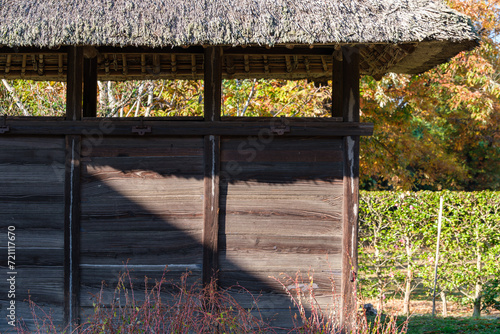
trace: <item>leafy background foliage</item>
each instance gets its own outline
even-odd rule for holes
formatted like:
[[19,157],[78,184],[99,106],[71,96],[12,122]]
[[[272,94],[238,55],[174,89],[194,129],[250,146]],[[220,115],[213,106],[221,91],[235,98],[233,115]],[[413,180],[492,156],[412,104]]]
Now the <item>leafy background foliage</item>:
[[359,253],[360,291],[363,296],[378,299],[378,309],[383,309],[384,299],[401,295],[408,305],[417,287],[431,292],[434,281],[434,267],[437,238],[437,225],[440,196],[444,202],[438,278],[438,289],[446,298],[464,303],[473,307],[475,316],[479,316],[481,311],[490,306],[498,307],[500,302],[500,292],[498,287],[500,243],[500,192],[485,191],[477,192],[433,192],[429,191],[413,192],[365,192],[360,195],[359,231],[360,249]]

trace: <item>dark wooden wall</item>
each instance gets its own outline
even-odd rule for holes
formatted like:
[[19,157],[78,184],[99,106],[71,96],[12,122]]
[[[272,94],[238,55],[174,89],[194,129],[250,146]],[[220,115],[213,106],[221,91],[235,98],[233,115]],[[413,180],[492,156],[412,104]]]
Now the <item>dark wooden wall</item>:
[[[29,297],[41,307],[52,310],[55,323],[61,323],[63,319],[64,291],[64,205],[65,145],[64,138],[33,137],[29,136],[21,137],[14,136],[7,138],[0,138],[0,216],[1,236],[0,251],[1,255],[0,294],[1,315],[0,332],[4,333],[12,328],[7,325],[6,310],[11,299],[8,297],[9,285],[6,279],[11,276],[8,272],[15,272],[15,286],[16,316],[24,318],[29,325],[31,313],[25,300]],[[15,226],[15,270],[8,270],[7,265],[7,231],[9,226]]]
[[[80,191],[80,207],[75,211],[80,225],[72,252],[78,286],[71,289],[78,297],[73,302],[75,318],[89,313],[104,279],[107,284],[104,289],[103,302],[109,301],[119,274],[128,266],[139,290],[144,287],[144,275],[153,280],[162,276],[167,266],[167,279],[178,280],[183,272],[190,271],[190,282],[202,281],[203,264],[213,265],[209,272],[218,273],[221,287],[228,287],[240,284],[260,298],[261,311],[265,317],[273,318],[277,326],[291,325],[289,300],[276,278],[301,272],[308,283],[307,274],[313,275],[318,299],[324,306],[331,302],[331,274],[339,286],[342,258],[343,148],[341,137],[282,137],[274,135],[269,131],[258,136],[223,136],[216,147],[202,136],[152,137],[123,137],[83,138],[78,144],[81,149],[79,176],[73,188]],[[16,301],[20,305],[29,296],[41,306],[52,308],[55,322],[63,323],[64,291],[71,288],[64,285],[65,205],[65,157],[71,152],[67,148],[72,142],[60,137],[0,136],[0,201],[2,238],[6,239],[6,228],[10,225],[16,226],[18,268]],[[220,172],[215,186],[219,196],[216,261],[208,262],[204,258],[204,226],[206,161],[219,157]],[[29,320],[28,308],[25,303],[17,314]],[[250,298],[235,295],[243,305],[252,307]],[[3,313],[8,302],[5,294],[0,294]],[[6,270],[5,258],[1,258],[2,278]],[[6,280],[1,280],[0,291],[7,291]],[[0,251],[6,254],[6,240],[1,245]],[[1,332],[9,329],[2,320]]]
[[[342,141],[337,138],[272,138],[262,135],[260,140],[252,141],[244,137],[224,138],[221,145],[221,221],[219,233],[220,245],[220,284],[224,287],[241,284],[257,296],[261,294],[259,306],[262,314],[271,318],[278,316],[273,323],[281,327],[290,322],[290,301],[284,294],[280,281],[289,287],[295,283],[288,280],[287,276],[294,277],[300,271],[305,284],[309,283],[309,274],[317,286],[314,291],[318,301],[325,306],[332,303],[332,285],[329,278],[334,277],[340,291],[341,248],[342,244]],[[240,300],[248,309],[253,306],[246,300]]]

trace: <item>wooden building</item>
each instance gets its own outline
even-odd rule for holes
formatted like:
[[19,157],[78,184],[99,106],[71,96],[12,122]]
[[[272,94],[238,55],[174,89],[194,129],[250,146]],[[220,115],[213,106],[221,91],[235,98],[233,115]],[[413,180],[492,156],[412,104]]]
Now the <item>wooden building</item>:
[[[29,321],[30,314],[24,301],[29,296],[42,307],[52,309],[54,319],[62,324],[76,320],[92,307],[90,295],[99,291],[102,279],[108,281],[110,290],[125,261],[136,277],[159,277],[168,265],[168,277],[177,278],[188,269],[192,277],[205,283],[216,274],[222,287],[240,284],[261,295],[261,311],[283,327],[289,322],[289,301],[279,284],[269,276],[314,272],[315,292],[320,303],[331,303],[330,276],[335,278],[345,322],[355,306],[359,149],[359,136],[371,135],[374,125],[359,122],[359,75],[371,75],[378,79],[388,72],[417,74],[477,45],[478,38],[470,19],[433,0],[350,1],[330,0],[219,0],[215,1],[133,0],[0,0],[0,78],[67,81],[66,117],[8,117],[0,119],[0,253],[0,332],[9,331],[7,306],[15,299],[17,316]],[[332,118],[233,118],[221,116],[221,83],[224,78],[258,78],[307,79],[333,82]],[[204,79],[204,117],[188,118],[105,119],[96,117],[97,80],[175,79]],[[15,261],[8,267],[8,231],[15,232]],[[15,298],[8,297],[10,276],[15,276]]]

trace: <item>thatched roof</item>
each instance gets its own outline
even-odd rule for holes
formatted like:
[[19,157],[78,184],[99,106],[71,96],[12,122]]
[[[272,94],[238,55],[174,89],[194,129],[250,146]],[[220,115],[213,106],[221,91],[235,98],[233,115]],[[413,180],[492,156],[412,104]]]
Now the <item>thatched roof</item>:
[[469,18],[450,9],[440,1],[428,0],[200,0],[0,0],[0,45],[8,47],[32,47],[55,48],[66,45],[123,47],[127,46],[152,48],[202,45],[253,46],[302,45],[329,46],[343,44],[359,44],[387,45],[410,44],[417,46],[412,50],[416,56],[411,59],[411,66],[404,63],[398,68],[399,59],[391,63],[388,69],[412,73],[423,71],[465,49],[469,49],[477,44],[477,35]]

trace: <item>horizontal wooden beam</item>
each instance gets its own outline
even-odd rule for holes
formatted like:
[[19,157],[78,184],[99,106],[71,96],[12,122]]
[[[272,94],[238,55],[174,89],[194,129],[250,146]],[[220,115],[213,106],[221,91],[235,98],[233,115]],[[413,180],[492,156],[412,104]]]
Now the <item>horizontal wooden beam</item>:
[[98,52],[102,54],[108,53],[127,54],[203,54],[205,49],[201,46],[179,47],[151,48],[133,47],[125,47],[121,48],[113,47],[108,47],[97,47]]
[[12,48],[4,47],[0,47],[0,54],[52,54],[67,53],[68,51],[68,47],[62,47],[55,49],[46,48],[24,47],[16,47]]
[[268,55],[273,55],[277,56],[284,55],[301,55],[308,56],[306,55],[317,56],[332,56],[334,51],[334,47],[324,48],[320,47],[316,48],[303,48],[299,47],[291,49],[284,47],[274,47],[270,48],[260,47],[228,47],[223,49],[224,55],[261,55],[259,54]]
[[[263,47],[236,47],[228,46],[223,48],[224,54],[233,55],[257,55],[261,54],[270,55],[316,55],[331,56],[334,51],[334,47],[320,47],[310,48],[298,47],[291,49],[286,47],[278,46],[269,48]],[[132,47],[111,47],[105,46],[96,48],[99,53],[103,54],[107,53],[126,54],[204,54],[205,48],[201,46],[179,47],[152,48]],[[17,48],[10,48],[4,47],[0,49],[0,54],[55,54],[68,52],[68,47],[61,47],[57,49],[42,48],[44,49],[23,47]]]
[[29,119],[7,119],[8,131],[0,136],[19,135],[87,135],[110,136],[139,136],[133,129],[137,127],[150,127],[151,132],[145,132],[144,136],[166,136],[170,135],[181,136],[217,135],[236,136],[279,136],[281,132],[283,136],[369,136],[373,134],[373,123],[345,122],[340,122],[326,118],[313,120],[307,119],[271,119],[241,120],[229,121],[225,120],[212,122],[196,121],[182,121],[144,120],[141,125],[140,120],[113,120],[108,118],[96,119],[87,119],[80,121],[73,121]]

